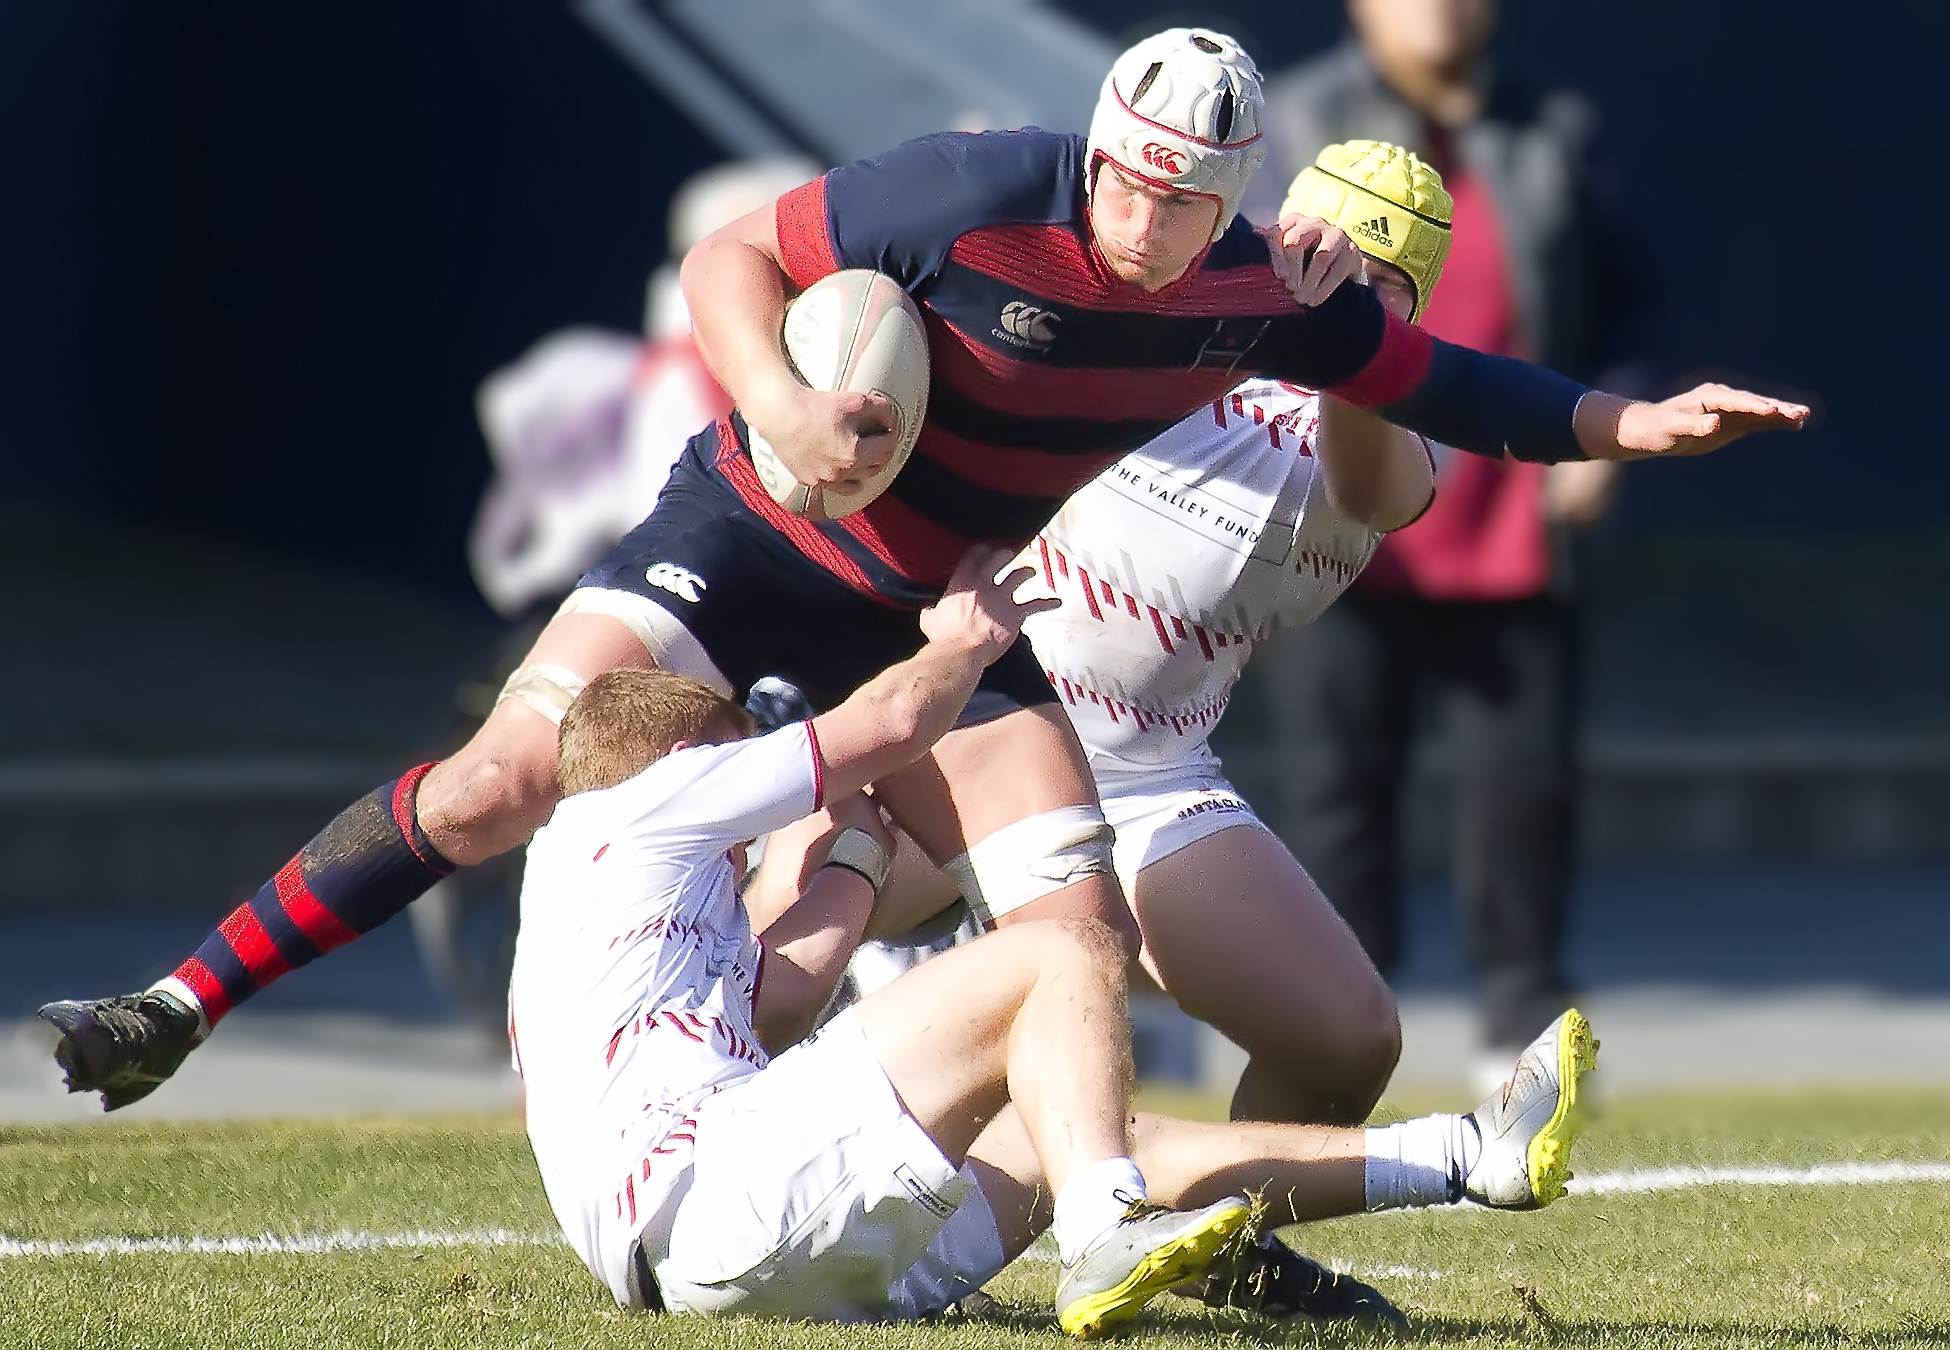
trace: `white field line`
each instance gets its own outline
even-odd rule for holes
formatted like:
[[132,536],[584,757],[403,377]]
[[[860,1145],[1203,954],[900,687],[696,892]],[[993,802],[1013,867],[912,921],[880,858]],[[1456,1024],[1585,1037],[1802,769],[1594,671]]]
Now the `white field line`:
[[372,1250],[454,1248],[484,1246],[554,1246],[563,1244],[558,1234],[497,1229],[422,1231],[386,1234],[348,1230],[324,1234],[290,1235],[263,1234],[255,1237],[194,1237],[106,1238],[67,1240],[20,1240],[0,1235],[0,1257],[58,1257],[76,1255],[187,1254],[253,1255],[258,1254],[296,1254],[313,1255]]
[[[320,1234],[277,1235],[268,1233],[250,1237],[119,1237],[65,1240],[25,1240],[0,1235],[0,1258],[172,1254],[287,1254],[318,1255],[353,1251],[443,1249],[484,1246],[542,1247],[563,1245],[558,1234],[493,1228],[468,1230],[424,1230],[387,1234],[349,1230]],[[1578,1177],[1569,1184],[1571,1193],[1581,1196],[1649,1193],[1723,1185],[1777,1187],[1804,1186],[1820,1187],[1939,1182],[1950,1182],[1950,1163],[1942,1162],[1824,1163],[1797,1169],[1778,1166],[1686,1167],[1629,1170]],[[1353,1269],[1364,1278],[1442,1278],[1442,1271],[1400,1266]],[[1055,1262],[1054,1246],[1045,1239],[1020,1258],[1037,1264]],[[1462,1213],[1473,1206],[1439,1207]]]
[[1334,1260],[1327,1263],[1338,1274],[1352,1275],[1364,1281],[1380,1279],[1423,1279],[1434,1281],[1445,1278],[1445,1272],[1439,1269],[1413,1267],[1402,1265],[1356,1267],[1340,1260]]
[[1773,1186],[1841,1186],[1950,1181],[1950,1162],[1901,1162],[1820,1164],[1797,1169],[1778,1166],[1676,1167],[1615,1172],[1575,1178],[1568,1185],[1569,1192],[1580,1195],[1628,1194],[1685,1189],[1716,1185]]

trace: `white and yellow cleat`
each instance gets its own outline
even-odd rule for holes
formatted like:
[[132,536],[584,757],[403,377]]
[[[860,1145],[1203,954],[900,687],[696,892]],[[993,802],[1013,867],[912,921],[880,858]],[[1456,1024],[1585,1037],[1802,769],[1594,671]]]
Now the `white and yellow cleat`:
[[1059,1323],[1064,1332],[1081,1339],[1093,1339],[1132,1319],[1156,1296],[1203,1273],[1227,1248],[1233,1237],[1250,1223],[1251,1208],[1243,1199],[1231,1198],[1195,1211],[1178,1211],[1138,1202],[1060,1274],[1055,1300]]
[[1464,1181],[1466,1197],[1484,1206],[1520,1210],[1540,1208],[1564,1196],[1570,1177],[1570,1149],[1586,1124],[1579,1094],[1582,1075],[1595,1070],[1598,1044],[1585,1017],[1573,1008],[1562,1015],[1522,1053],[1508,1082],[1472,1113],[1481,1135],[1482,1153]]

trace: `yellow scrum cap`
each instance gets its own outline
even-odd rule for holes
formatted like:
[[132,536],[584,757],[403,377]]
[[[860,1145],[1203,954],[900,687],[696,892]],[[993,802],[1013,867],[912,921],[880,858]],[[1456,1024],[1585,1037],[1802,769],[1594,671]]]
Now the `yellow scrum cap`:
[[1398,267],[1410,277],[1417,295],[1413,319],[1424,313],[1450,247],[1453,206],[1437,172],[1413,153],[1395,145],[1369,140],[1353,140],[1323,148],[1313,165],[1295,177],[1280,214],[1297,213],[1322,218],[1346,231],[1364,253]]

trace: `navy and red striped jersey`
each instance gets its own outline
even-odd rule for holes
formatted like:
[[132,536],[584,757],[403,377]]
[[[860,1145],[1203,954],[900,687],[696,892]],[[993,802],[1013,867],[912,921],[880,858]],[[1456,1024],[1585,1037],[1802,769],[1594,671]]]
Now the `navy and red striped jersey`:
[[1022,545],[1050,520],[1069,494],[1118,459],[1251,375],[1270,375],[1334,393],[1437,439],[1493,455],[1544,459],[1579,458],[1570,416],[1584,388],[1551,373],[1444,344],[1387,315],[1369,288],[1344,284],[1316,308],[1300,309],[1271,269],[1265,241],[1241,218],[1175,284],[1153,293],[1118,280],[1097,254],[1086,215],[1084,138],[1028,131],[932,136],[836,170],[778,199],[775,221],[785,269],[801,289],[841,268],[874,268],[899,282],[923,308],[930,343],[931,389],[927,417],[912,457],[885,494],[852,517],[815,526],[782,512],[761,486],[747,456],[724,446],[716,462],[739,495],[825,568],[893,605],[930,604],[971,542]]

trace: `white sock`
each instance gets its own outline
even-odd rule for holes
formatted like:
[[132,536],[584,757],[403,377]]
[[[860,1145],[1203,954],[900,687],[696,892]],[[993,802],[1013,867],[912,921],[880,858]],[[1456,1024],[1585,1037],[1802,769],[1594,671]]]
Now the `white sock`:
[[1096,1239],[1121,1219],[1130,1205],[1147,1198],[1146,1182],[1133,1160],[1125,1155],[1095,1162],[1073,1175],[1054,1199],[1052,1230],[1062,1263],[1073,1263]]
[[159,980],[146,991],[163,993],[195,1012],[199,1020],[199,1040],[210,1035],[211,1028],[208,1016],[195,992],[183,981],[172,975]]
[[1443,1114],[1419,1118],[1387,1127],[1366,1129],[1365,1198],[1368,1211],[1454,1203],[1463,1198],[1464,1181],[1482,1151],[1480,1133],[1475,1121],[1468,1116]]

